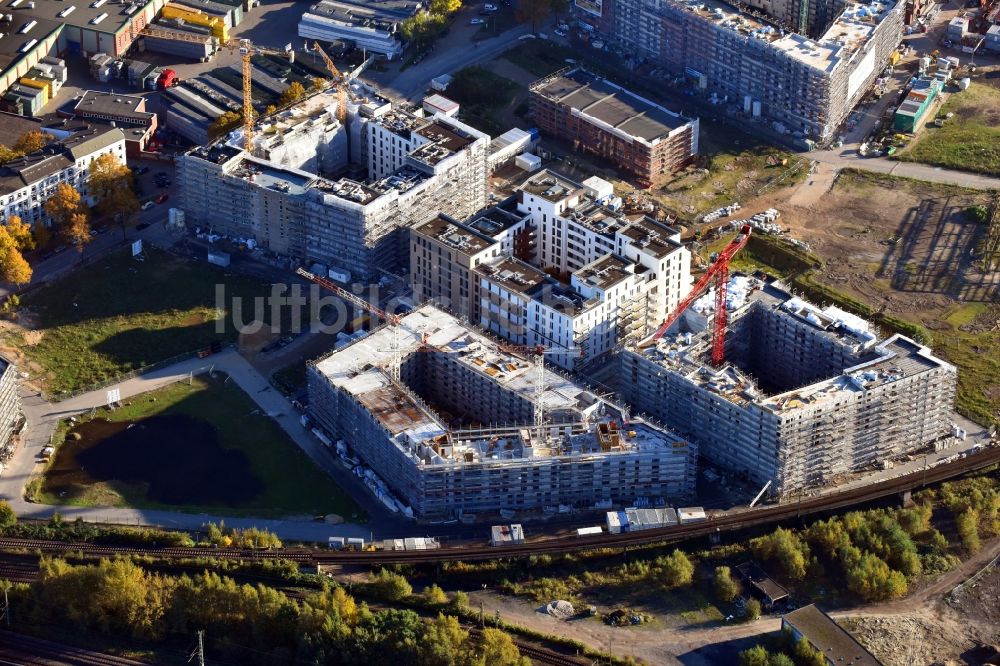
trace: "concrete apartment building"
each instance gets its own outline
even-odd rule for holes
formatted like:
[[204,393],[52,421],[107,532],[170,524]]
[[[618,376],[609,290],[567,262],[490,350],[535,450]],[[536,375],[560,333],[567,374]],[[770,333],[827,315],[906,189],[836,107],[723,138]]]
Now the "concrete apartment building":
[[90,164],[101,154],[114,154],[123,165],[126,160],[126,138],[121,129],[107,125],[95,125],[72,134],[68,138],[52,143],[39,151],[11,161],[0,167],[0,221],[5,221],[15,214],[28,224],[42,223],[48,225],[50,221],[44,210],[44,205],[60,183],[68,183],[80,192],[85,202],[92,206],[97,202],[88,194],[87,185]]
[[10,441],[12,436],[20,427],[24,421],[18,389],[18,383],[16,366],[4,358],[0,356],[0,450]]
[[699,121],[669,110],[582,69],[574,69],[545,78],[531,85],[530,102],[534,120],[541,131],[572,143],[574,149],[593,154],[610,161],[631,177],[639,187],[650,187],[659,176],[675,172],[689,163],[698,152]]
[[577,0],[577,7],[588,24],[639,57],[684,77],[720,102],[740,108],[747,118],[762,119],[801,143],[829,141],[886,66],[901,37],[904,1],[848,2],[839,0],[756,0],[729,3],[722,0],[664,0],[655,4],[638,0],[607,0],[598,4]]
[[761,284],[752,280],[738,287],[739,276],[733,283],[738,293],[733,299],[726,342],[726,365],[715,369],[710,364],[712,294],[697,302],[657,344],[622,352],[620,384],[627,402],[696,441],[704,458],[759,483],[773,482],[771,491],[779,495],[829,483],[840,475],[869,470],[927,446],[948,434],[956,387],[956,369],[924,347],[898,334],[881,341],[866,321],[831,306],[821,309],[794,296],[780,283]]
[[426,305],[404,317],[400,326],[401,382],[392,381],[386,371],[392,357],[392,333],[387,325],[309,365],[310,415],[315,423],[346,443],[422,520],[445,519],[471,514],[482,519],[505,512],[555,511],[560,505],[584,509],[596,506],[628,505],[688,496],[694,488],[697,448],[672,433],[641,419],[627,419],[621,409],[568,380],[522,356],[500,351],[494,341],[433,306]]
[[[189,222],[234,238],[254,239],[257,245],[305,264],[319,263],[340,282],[378,280],[383,271],[406,274],[408,227],[443,213],[465,218],[486,205],[486,153],[490,137],[449,117],[425,119],[411,131],[419,132],[422,140],[390,169],[376,171],[377,176],[361,180],[325,176],[346,167],[348,145],[352,160],[363,158],[359,153],[379,154],[377,147],[369,147],[369,124],[378,124],[381,119],[358,114],[356,103],[346,128],[336,125],[331,105],[315,104],[315,114],[307,113],[297,129],[283,126],[260,132],[252,156],[241,149],[237,140],[197,148],[179,158],[178,171],[182,189],[182,206]],[[309,126],[310,118],[323,119]],[[264,123],[284,122],[279,118]]]
[[350,0],[322,0],[304,13],[298,27],[298,35],[309,40],[353,42],[360,49],[364,49],[369,53],[379,54],[389,60],[395,59],[402,51],[403,45],[399,30],[402,22],[423,10],[423,3],[410,0],[382,0],[377,3],[358,2]]
[[587,187],[545,170],[526,181],[511,199],[462,223],[443,215],[410,229],[410,281],[419,300],[430,299],[489,332],[518,345],[537,345],[570,351],[548,355],[547,360],[569,370],[613,349],[616,345],[648,335],[685,294],[690,281],[690,255],[675,230],[643,216],[626,217],[597,202],[614,199],[608,182],[589,178]]

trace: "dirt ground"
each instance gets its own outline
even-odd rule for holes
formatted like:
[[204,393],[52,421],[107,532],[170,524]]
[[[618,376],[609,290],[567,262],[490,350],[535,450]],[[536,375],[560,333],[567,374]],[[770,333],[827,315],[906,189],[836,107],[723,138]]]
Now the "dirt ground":
[[[978,582],[948,604],[944,601],[956,586],[969,579],[1000,554],[1000,537],[984,542],[981,551],[957,568],[941,576],[923,581],[908,597],[893,602],[863,606],[834,612],[835,619],[849,628],[859,640],[888,666],[904,666],[938,664],[946,666],[980,666],[975,650],[979,644],[1000,644],[1000,568],[996,563]],[[754,623],[687,621],[682,615],[657,613],[648,608],[640,609],[652,615],[652,621],[640,626],[615,628],[607,626],[598,618],[562,620],[542,612],[544,605],[487,591],[469,591],[471,607],[478,608],[481,601],[485,616],[491,617],[498,612],[503,620],[549,634],[556,634],[580,641],[598,650],[610,650],[620,656],[631,656],[645,664],[699,666],[735,663],[738,652],[759,642],[764,635],[780,630],[780,618],[769,615]],[[611,608],[598,605],[598,615]]]
[[822,166],[799,186],[753,202],[745,211],[751,213],[772,206],[782,211],[781,224],[790,228],[790,236],[806,242],[826,262],[822,280],[869,303],[903,317],[920,319],[932,329],[935,321],[958,302],[992,302],[1000,298],[1000,272],[983,273],[978,262],[970,255],[987,228],[969,219],[964,211],[971,206],[991,203],[989,194],[899,179],[884,180],[847,171],[835,176],[829,167]]

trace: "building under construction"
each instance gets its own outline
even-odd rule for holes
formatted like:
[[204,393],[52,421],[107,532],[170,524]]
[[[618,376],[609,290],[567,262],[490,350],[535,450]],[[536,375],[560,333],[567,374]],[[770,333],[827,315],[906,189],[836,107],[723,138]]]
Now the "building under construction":
[[640,0],[575,0],[583,20],[635,55],[671,72],[679,82],[698,89],[714,103],[732,107],[749,121],[767,121],[774,130],[804,142],[829,142],[851,112],[885,68],[900,41],[905,3],[880,0],[861,2],[838,0],[669,0],[654,3]]
[[[328,275],[341,282],[378,279],[380,271],[404,273],[408,258],[406,233],[410,226],[444,213],[464,218],[487,204],[486,163],[490,137],[449,117],[419,118],[395,110],[380,97],[352,94],[344,123],[337,119],[337,93],[332,91],[317,94],[278,115],[265,118],[255,131],[251,154],[244,150],[240,135],[189,151],[177,162],[183,205],[189,224],[255,245],[307,265],[321,264]],[[377,170],[364,179],[342,177],[352,163],[366,164],[366,157],[384,149],[376,138],[384,124],[394,124],[399,115],[405,115],[409,124],[402,131],[412,139],[404,151],[397,150],[392,169]]]
[[725,364],[716,368],[709,362],[715,296],[711,293],[696,301],[663,337],[648,347],[628,349],[621,354],[621,385],[625,401],[695,441],[703,458],[760,483],[773,482],[772,493],[780,494],[832,482],[840,475],[872,469],[924,447],[950,434],[950,417],[956,389],[956,368],[934,356],[926,347],[898,334],[882,341],[867,322],[835,307],[820,308],[792,295],[784,285],[736,275],[730,284],[728,333],[725,338]]
[[396,331],[390,324],[309,365],[310,414],[314,422],[348,445],[420,519],[437,519],[473,515],[483,518],[502,512],[537,512],[619,505],[644,505],[688,495],[694,490],[696,447],[644,419],[629,419],[626,411],[546,368],[543,363],[505,347],[429,304],[403,317]]

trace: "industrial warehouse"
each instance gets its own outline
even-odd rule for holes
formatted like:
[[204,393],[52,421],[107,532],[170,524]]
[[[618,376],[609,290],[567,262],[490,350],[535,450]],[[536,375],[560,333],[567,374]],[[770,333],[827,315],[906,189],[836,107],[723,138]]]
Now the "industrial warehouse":
[[905,2],[844,2],[840,0],[821,0],[797,2],[725,2],[721,0],[666,0],[662,3],[648,3],[637,0],[616,0],[594,3],[577,0],[576,6],[592,27],[619,43],[624,49],[673,72],[712,96],[714,102],[740,107],[748,119],[768,120],[774,130],[807,145],[829,142],[877,77],[881,76],[900,40]]
[[781,283],[734,275],[728,291],[729,311],[724,363],[714,368],[707,357],[712,346],[715,294],[709,294],[696,301],[661,339],[621,353],[621,383],[626,401],[639,412],[649,414],[696,442],[703,458],[757,482],[774,484],[770,492],[778,495],[834,482],[842,475],[876,469],[953,434],[949,421],[956,389],[956,368],[932,355],[931,350],[899,334],[881,341],[868,322],[832,306],[820,308],[795,296]]
[[336,438],[342,439],[419,518],[487,517],[502,512],[554,512],[561,507],[586,508],[630,505],[688,496],[694,489],[697,450],[692,444],[643,419],[629,419],[626,411],[550,370],[538,360],[506,348],[429,304],[401,318],[398,327],[391,324],[309,365],[310,416]]

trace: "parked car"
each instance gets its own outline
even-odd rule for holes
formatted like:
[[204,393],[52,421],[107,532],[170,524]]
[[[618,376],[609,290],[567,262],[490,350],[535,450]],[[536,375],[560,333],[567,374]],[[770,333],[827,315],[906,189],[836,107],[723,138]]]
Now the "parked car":
[[484,10],[492,12],[499,10],[497,6],[493,4],[488,3],[484,5]]
[[149,227],[150,223],[146,222],[142,222],[136,225],[136,229],[137,231],[141,231]]
[[559,37],[562,38],[566,37],[567,33],[564,31],[560,29],[556,29],[555,31],[554,29],[554,34]]
[[158,204],[161,204],[168,200],[169,196],[165,193],[163,193],[159,195],[153,200]]
[[148,201],[141,205],[141,210],[145,211],[150,209],[154,207],[155,203],[152,201]]
[[483,25],[486,23],[485,19],[479,18],[472,18],[470,21],[470,25]]

